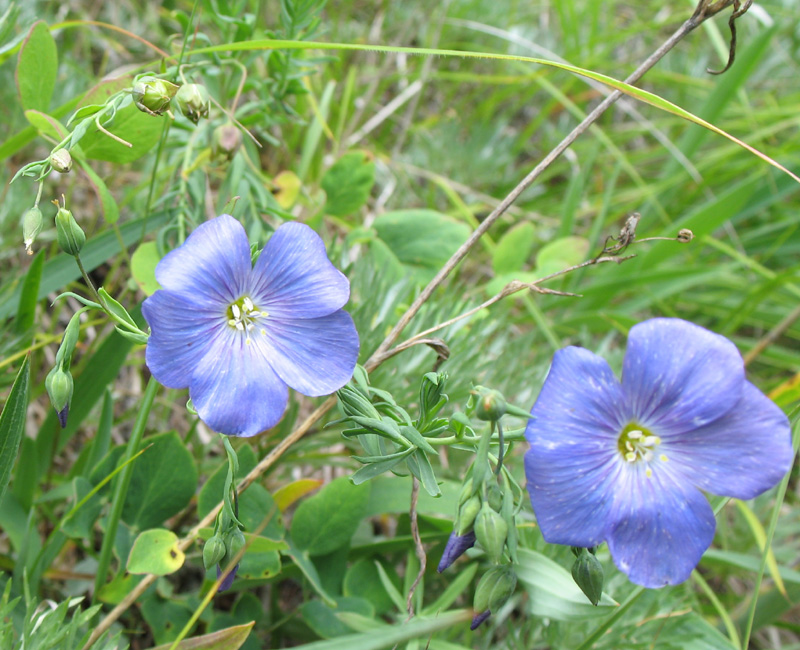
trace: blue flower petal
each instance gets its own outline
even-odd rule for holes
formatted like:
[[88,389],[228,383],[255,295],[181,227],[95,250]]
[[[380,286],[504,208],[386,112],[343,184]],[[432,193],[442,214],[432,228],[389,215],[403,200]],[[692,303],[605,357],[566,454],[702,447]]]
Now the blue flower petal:
[[305,395],[312,396],[327,395],[339,389],[351,378],[358,357],[359,343],[358,334],[349,313],[341,310],[327,316],[305,320],[281,320],[268,318],[265,323],[266,337],[257,337],[259,346],[264,347],[264,353],[278,376],[291,387]]
[[[226,591],[231,588],[239,568],[239,564],[237,563],[220,584],[216,593],[220,593]],[[222,570],[219,564],[216,568],[217,578],[218,580],[222,575]]]
[[547,542],[590,547],[605,539],[606,518],[613,499],[614,481],[621,457],[616,443],[627,417],[620,385],[607,363],[601,358],[582,348],[569,347],[555,353],[553,362],[526,429],[526,437],[531,446],[525,457],[527,487],[542,534]]
[[646,321],[633,327],[630,331],[624,364],[622,385],[635,420],[663,438],[668,434],[688,431],[718,419],[734,407],[739,399],[745,379],[742,359],[734,344],[727,339],[684,320],[659,318]]
[[650,588],[658,588],[683,582],[688,578],[713,539],[715,528],[714,514],[706,498],[679,473],[667,471],[667,464],[659,464],[648,478],[645,474],[646,466],[638,463],[623,469],[617,487],[617,503],[611,517],[608,544],[614,562],[634,583]]
[[189,386],[194,369],[204,354],[205,344],[211,334],[217,327],[225,326],[224,308],[220,308],[218,313],[198,306],[197,301],[175,293],[159,290],[145,300],[142,306],[142,312],[152,331],[146,347],[146,363],[151,372],[159,382],[170,388],[185,388]]
[[458,536],[454,530],[449,538],[437,568],[437,572],[441,573],[454,563],[453,562],[466,552],[468,549],[473,547],[476,541],[476,536],[474,531],[470,531],[464,535]]
[[741,499],[752,499],[777,484],[791,467],[793,458],[790,424],[785,414],[768,398],[749,382],[745,382],[741,398],[734,408],[721,418],[701,428],[664,439],[660,451],[666,454],[670,462],[680,466],[682,472],[695,485],[709,492]]
[[251,269],[250,246],[245,232],[239,221],[228,215],[222,215],[197,227],[180,247],[167,254],[156,267],[156,279],[164,289],[190,297],[199,304],[212,306],[222,303],[226,305],[245,294]]
[[203,421],[213,429],[223,434],[250,437],[275,425],[281,418],[288,402],[288,391],[286,385],[274,372],[256,338],[248,345],[241,333],[231,328],[220,328],[205,344],[205,354],[196,367],[190,384],[190,395],[194,406]]
[[473,631],[477,629],[481,625],[489,618],[491,614],[490,610],[486,610],[476,614],[473,618],[470,626],[470,630]]
[[349,300],[349,283],[346,277],[332,265],[327,256],[324,244],[319,236],[308,226],[298,223],[286,223],[279,227],[267,243],[257,261],[253,273],[251,287],[254,301],[259,308],[268,312],[269,316],[280,319],[309,319],[328,315],[342,308]]

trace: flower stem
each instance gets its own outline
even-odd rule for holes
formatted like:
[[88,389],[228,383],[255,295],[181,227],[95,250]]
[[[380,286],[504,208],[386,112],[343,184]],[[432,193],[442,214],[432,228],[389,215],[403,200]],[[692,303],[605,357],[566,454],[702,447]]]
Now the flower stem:
[[133,465],[129,463],[138,450],[159,383],[152,376],[148,381],[126,451],[124,460],[125,466],[115,486],[111,512],[103,539],[95,580],[93,599],[97,603],[99,592],[104,583],[108,573],[117,530],[126,498],[132,474]]

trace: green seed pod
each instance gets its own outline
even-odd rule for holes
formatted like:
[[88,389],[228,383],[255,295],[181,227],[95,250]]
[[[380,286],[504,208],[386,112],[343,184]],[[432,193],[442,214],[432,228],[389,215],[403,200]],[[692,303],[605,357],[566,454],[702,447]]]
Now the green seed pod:
[[475,414],[478,418],[485,421],[497,421],[506,413],[506,401],[499,391],[479,387]]
[[41,210],[36,206],[26,211],[22,219],[23,241],[27,255],[33,255],[32,245],[39,233],[41,232],[43,224],[43,216]]
[[74,383],[70,372],[63,370],[60,364],[57,364],[48,374],[45,381],[45,386],[52,405],[56,411],[62,428],[66,427],[68,413],[73,393]]
[[503,502],[503,494],[500,488],[495,484],[488,488],[488,502],[491,508],[496,512],[500,513],[502,508]]
[[576,559],[572,567],[572,575],[574,580],[593,605],[597,605],[602,595],[604,580],[604,571],[602,565],[596,557],[586,549],[583,549]]
[[491,567],[483,576],[477,586],[473,603],[473,607],[476,612],[488,611],[495,613],[513,594],[516,587],[517,577],[509,565]]
[[180,87],[175,95],[175,100],[182,113],[191,121],[196,124],[202,118],[207,118],[210,110],[210,97],[208,92],[204,86],[197,84],[185,84]]
[[490,507],[488,503],[484,503],[475,520],[474,529],[477,540],[485,550],[492,562],[499,563],[502,558],[506,539],[508,532],[508,525],[504,518]]
[[209,569],[214,566],[222,563],[226,555],[226,546],[222,539],[217,535],[213,535],[205,544],[203,548],[203,562],[206,569]]
[[53,169],[62,174],[70,172],[72,165],[72,160],[71,155],[67,149],[62,148],[52,152],[49,158],[49,161]]
[[143,112],[153,115],[160,115],[168,110],[172,99],[175,95],[179,87],[172,83],[165,80],[152,77],[144,77],[135,83],[132,92],[132,97],[137,108]]
[[241,145],[242,137],[237,127],[231,123],[227,123],[217,127],[214,131],[212,139],[212,153],[216,156],[220,156],[225,157],[230,160]]
[[481,502],[479,497],[475,495],[468,500],[460,507],[455,529],[457,535],[462,536],[471,530],[478,514],[481,508]]
[[63,251],[73,256],[77,256],[85,244],[86,238],[85,234],[76,221],[70,210],[68,210],[64,207],[59,207],[55,219],[58,244]]

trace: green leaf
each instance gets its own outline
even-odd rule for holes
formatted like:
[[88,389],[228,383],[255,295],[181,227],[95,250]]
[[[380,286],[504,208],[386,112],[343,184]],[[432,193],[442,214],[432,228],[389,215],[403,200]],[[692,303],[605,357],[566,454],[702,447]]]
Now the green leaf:
[[98,295],[101,297],[109,311],[118,318],[127,323],[133,326],[137,326],[126,309],[117,301],[101,286],[98,290]]
[[117,111],[110,125],[103,124],[105,129],[133,146],[129,147],[113,139],[95,128],[89,130],[80,142],[85,156],[90,159],[126,164],[137,160],[148,153],[159,141],[162,129],[162,118],[152,116],[140,111],[131,103]]
[[536,275],[540,278],[573,266],[585,260],[589,249],[589,241],[581,237],[569,236],[552,241],[540,249],[536,258]]
[[311,556],[327,554],[348,543],[365,513],[369,497],[369,484],[354,486],[347,477],[340,477],[327,485],[317,494],[301,503],[294,514],[291,532],[294,543],[298,549],[308,552]]
[[365,151],[353,151],[345,154],[326,172],[321,181],[321,187],[326,192],[327,200],[325,207],[325,213],[335,216],[346,216],[356,213],[367,201],[375,181],[375,165],[371,158]]
[[[246,624],[236,626],[204,635],[181,641],[177,646],[175,650],[238,650],[246,641],[255,622],[251,622]],[[152,648],[152,650],[170,650],[171,644],[165,644]]]
[[164,529],[153,529],[142,532],[136,539],[127,561],[127,569],[130,574],[153,574],[162,576],[170,574],[180,569],[184,562],[185,556],[178,546],[178,538],[172,531]]
[[[92,529],[102,509],[103,505],[99,495],[95,494],[75,512],[61,520],[61,529],[68,537],[80,539],[89,539],[92,534]],[[73,506],[81,502],[95,488],[85,477],[79,476],[74,478],[72,483],[73,499]]]
[[179,512],[188,505],[196,490],[198,477],[193,458],[176,433],[170,432],[146,438],[143,443],[152,445],[134,465],[125,505],[123,509],[122,518],[128,523],[141,529],[153,528]]
[[137,247],[131,258],[131,272],[135,281],[144,293],[149,296],[156,292],[160,287],[156,279],[155,272],[156,267],[161,258],[159,257],[157,246],[155,242],[144,242]]
[[30,359],[27,354],[18,372],[6,402],[0,415],[0,500],[3,495],[8,484],[13,466],[15,462],[24,430],[28,401],[28,394]]
[[403,264],[417,271],[418,278],[424,281],[430,278],[470,236],[470,228],[464,224],[436,211],[424,209],[413,209],[385,213],[376,219],[373,226],[380,238]]
[[358,597],[346,597],[337,599],[335,607],[328,606],[324,602],[317,600],[312,600],[305,603],[300,608],[303,619],[316,634],[325,639],[329,639],[347,634],[354,630],[345,624],[336,615],[341,612],[351,612],[374,618],[375,612],[369,600]]
[[[383,585],[375,562],[372,558],[360,560],[350,567],[345,576],[343,586],[343,594],[347,596],[356,597],[370,603],[376,614],[382,615],[394,609],[394,602]],[[395,576],[390,576],[396,588],[399,589],[399,581]]]
[[191,617],[192,611],[189,606],[179,601],[164,600],[158,596],[153,596],[143,602],[141,611],[154,636],[157,643],[165,644],[175,640]]
[[35,320],[35,313],[44,262],[44,250],[40,250],[34,258],[25,277],[16,316],[14,323],[14,329],[19,334],[24,334],[33,328]]
[[78,159],[78,163],[82,169],[87,175],[100,201],[106,223],[113,224],[118,221],[120,215],[118,206],[113,196],[103,180],[93,169],[89,164],[84,162],[82,159]]
[[29,123],[37,129],[41,135],[46,135],[59,142],[65,138],[68,132],[66,128],[55,118],[43,112],[33,109],[25,110],[25,116]]
[[37,21],[31,28],[20,50],[16,71],[16,82],[23,108],[47,112],[55,87],[58,65],[58,58],[56,44],[45,21]]
[[530,255],[534,241],[535,230],[533,224],[527,222],[523,222],[508,230],[498,242],[493,253],[492,262],[494,273],[499,275],[521,271]]

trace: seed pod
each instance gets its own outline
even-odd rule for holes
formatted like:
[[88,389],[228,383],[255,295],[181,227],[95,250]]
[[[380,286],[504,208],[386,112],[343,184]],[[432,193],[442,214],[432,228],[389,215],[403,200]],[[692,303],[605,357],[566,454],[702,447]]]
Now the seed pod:
[[246,540],[243,533],[237,527],[225,537],[225,543],[228,558],[233,559],[240,553],[245,546]]
[[479,581],[474,598],[473,607],[476,612],[483,612],[487,610],[493,613],[497,612],[508,600],[513,594],[516,587],[517,577],[509,565],[491,567]]
[[475,495],[469,499],[460,507],[455,528],[457,535],[462,536],[472,529],[474,523],[477,516],[481,509],[481,502],[479,496]]
[[22,223],[23,237],[23,243],[28,255],[33,255],[32,245],[43,226],[43,216],[41,210],[35,206],[26,211],[23,217]]
[[151,115],[160,115],[168,110],[172,99],[178,90],[178,86],[172,83],[162,79],[151,77],[144,77],[135,83],[132,92],[134,103],[138,109]]
[[85,234],[76,221],[71,211],[63,207],[59,207],[55,219],[58,244],[63,251],[73,256],[77,256],[85,244],[86,238]]
[[597,605],[602,595],[604,580],[604,571],[602,565],[596,557],[586,549],[582,549],[581,553],[577,557],[572,567],[572,575],[574,580],[593,605]]
[[210,97],[208,92],[205,87],[199,84],[185,84],[180,87],[175,95],[175,100],[182,113],[191,121],[196,124],[202,118],[207,118],[210,110]]
[[66,427],[70,403],[73,393],[74,383],[70,372],[62,369],[60,364],[57,364],[48,374],[45,381],[45,386],[51,402],[58,415],[59,422],[62,428]]
[[205,544],[203,548],[203,562],[206,569],[210,569],[212,566],[220,564],[224,559],[226,555],[226,546],[222,539],[217,535],[213,535]]
[[240,146],[242,141],[242,137],[237,127],[231,123],[227,123],[216,128],[213,134],[212,143],[212,153],[216,156],[222,156],[231,159]]
[[71,155],[67,149],[62,148],[52,152],[49,158],[49,161],[54,170],[62,174],[70,172],[72,165],[72,160]]
[[508,525],[504,518],[490,507],[488,503],[484,503],[476,518],[474,526],[475,533],[478,541],[484,549],[492,562],[499,563],[503,556],[506,538],[508,533]]
[[475,414],[478,418],[485,421],[497,421],[506,413],[506,401],[499,391],[489,389],[481,388],[478,395]]

